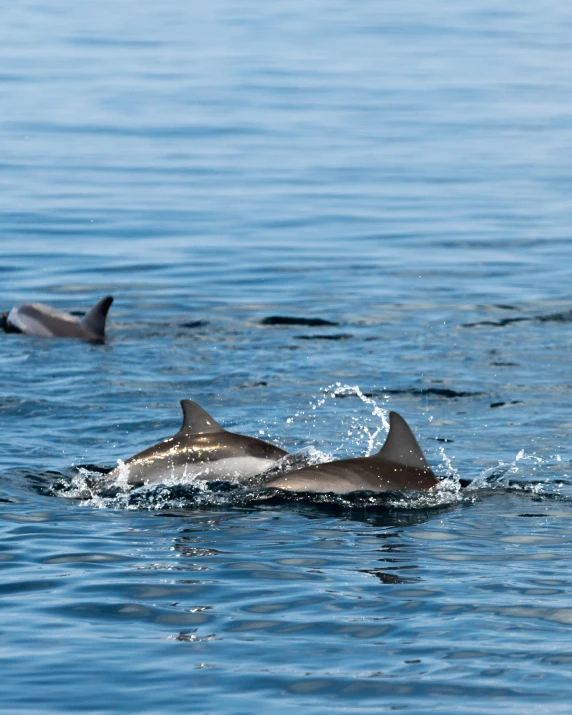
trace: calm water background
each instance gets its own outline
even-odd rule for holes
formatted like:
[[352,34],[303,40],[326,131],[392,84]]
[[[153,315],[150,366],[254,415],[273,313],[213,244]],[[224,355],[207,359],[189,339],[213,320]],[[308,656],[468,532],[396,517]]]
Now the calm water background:
[[[72,3],[23,1],[3,7],[0,29],[0,311],[28,299],[79,312],[107,293],[115,295],[105,347],[0,334],[2,449],[0,453],[0,695],[3,712],[169,713],[340,712],[570,713],[572,690],[572,513],[570,415],[572,160],[572,7],[562,0],[523,4],[462,0],[439,7],[419,1],[262,3],[243,0]],[[96,472],[177,431],[182,397],[195,398],[227,427],[273,440],[290,451],[324,458],[364,454],[384,441],[382,408],[402,411],[449,488],[433,500],[397,495],[382,503],[312,504],[213,489],[158,488],[111,496],[93,487]],[[263,326],[261,320],[274,315],[328,319],[337,326]],[[458,491],[458,477],[476,480],[471,491]]]

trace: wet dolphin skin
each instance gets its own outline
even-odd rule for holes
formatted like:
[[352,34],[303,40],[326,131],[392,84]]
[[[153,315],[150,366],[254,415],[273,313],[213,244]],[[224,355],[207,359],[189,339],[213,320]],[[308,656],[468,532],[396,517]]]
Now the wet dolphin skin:
[[113,301],[113,296],[107,296],[102,299],[81,319],[69,314],[39,303],[25,303],[11,309],[6,318],[6,331],[11,332],[16,332],[38,337],[53,337],[72,338],[89,341],[102,342],[105,338],[105,324],[108,311]]
[[390,429],[385,443],[379,453],[366,457],[340,460],[316,465],[293,471],[271,479],[266,482],[264,486],[299,492],[332,492],[340,494],[361,490],[376,492],[407,490],[427,490],[437,485],[438,481],[428,464],[423,453],[406,421],[397,412],[390,412]]
[[113,480],[126,475],[129,484],[142,484],[196,476],[206,480],[223,480],[233,482],[240,482],[263,472],[288,453],[280,448],[256,438],[227,431],[196,403],[187,399],[181,401],[184,416],[182,428],[173,436],[133,456],[108,474]]

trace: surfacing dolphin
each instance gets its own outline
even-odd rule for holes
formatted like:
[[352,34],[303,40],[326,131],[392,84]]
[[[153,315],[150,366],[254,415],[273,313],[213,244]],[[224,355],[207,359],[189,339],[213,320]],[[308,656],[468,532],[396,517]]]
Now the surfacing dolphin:
[[376,454],[366,457],[340,460],[307,467],[281,475],[265,482],[264,486],[299,492],[330,492],[341,494],[361,490],[376,492],[407,490],[428,490],[437,485],[438,481],[428,464],[411,430],[405,420],[395,412],[390,412],[390,429],[382,449]]
[[103,342],[105,338],[105,324],[108,311],[113,301],[113,296],[108,296],[101,299],[82,319],[40,303],[25,303],[15,307],[9,312],[6,318],[6,332],[17,332],[32,336],[73,338],[96,342]]
[[256,438],[227,431],[194,401],[187,399],[181,401],[184,417],[181,429],[173,436],[131,457],[108,474],[108,478],[115,479],[126,476],[129,484],[138,485],[188,477],[198,477],[204,480],[221,480],[240,483],[267,470],[288,453],[280,448]]

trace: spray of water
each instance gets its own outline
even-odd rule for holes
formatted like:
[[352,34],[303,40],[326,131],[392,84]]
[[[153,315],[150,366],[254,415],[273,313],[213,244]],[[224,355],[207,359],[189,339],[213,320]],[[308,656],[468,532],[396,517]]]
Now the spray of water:
[[[332,460],[335,456],[308,445],[280,460],[269,472],[254,478],[244,485],[208,481],[208,469],[204,475],[185,475],[181,478],[167,473],[162,483],[135,487],[128,483],[128,466],[118,460],[118,476],[112,483],[105,474],[80,467],[73,476],[54,490],[55,494],[79,500],[93,507],[136,509],[162,509],[207,507],[255,504],[275,498],[271,490],[262,489],[268,476]],[[518,490],[541,495],[551,495],[557,487],[552,479],[542,483],[526,481],[514,484],[515,478],[546,465],[546,461],[534,454],[527,454],[522,449],[510,463],[501,462],[484,470],[467,485],[462,487],[461,475],[442,445],[438,451],[441,460],[434,471],[442,477],[437,489],[422,493],[406,492],[375,495],[363,492],[352,495],[310,494],[303,496],[281,495],[280,499],[320,503],[337,504],[345,507],[378,506],[409,509],[442,507],[455,503],[469,503],[492,490]],[[351,442],[353,455],[358,444],[363,455],[363,440],[367,444],[366,455],[370,455],[381,446],[389,429],[389,410],[362,392],[359,386],[337,382],[325,388],[309,403],[310,411],[301,410],[286,420],[286,425],[300,422],[307,429],[309,422],[317,435],[318,412],[331,400],[341,397],[357,397],[369,414],[353,409],[345,441]],[[562,462],[559,454],[554,459],[557,464]]]
[[346,433],[346,438],[355,444],[361,441],[360,435],[364,436],[367,444],[365,456],[369,456],[375,449],[380,447],[378,438],[380,434],[384,437],[389,429],[389,410],[377,404],[375,400],[363,394],[359,386],[355,385],[346,385],[338,382],[323,388],[319,396],[309,402],[310,412],[300,410],[286,420],[287,425],[298,421],[311,422],[312,428],[316,431],[317,414],[328,401],[341,397],[356,396],[369,410],[371,416],[377,419],[379,423],[372,426],[364,420],[364,416],[354,413],[350,415],[350,425]]

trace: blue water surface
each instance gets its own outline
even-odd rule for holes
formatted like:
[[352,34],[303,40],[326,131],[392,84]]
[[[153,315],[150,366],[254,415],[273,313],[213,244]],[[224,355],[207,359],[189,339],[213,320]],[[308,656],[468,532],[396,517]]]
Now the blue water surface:
[[[114,294],[105,346],[0,333],[0,569],[0,700],[5,713],[378,713],[569,713],[572,623],[571,326],[572,5],[561,0],[527,3],[466,0],[438,5],[414,0],[293,0],[286,4],[250,0],[85,2],[26,0],[3,7],[0,41],[0,313],[23,301],[41,301],[66,311],[84,311],[105,294]],[[437,493],[295,499],[217,484],[151,486],[130,491],[105,488],[104,470],[178,430],[182,398],[195,399],[230,429],[267,439],[309,461],[363,455],[380,448],[391,408],[406,416],[443,485]],[[270,316],[325,319],[333,325],[267,325]]]

